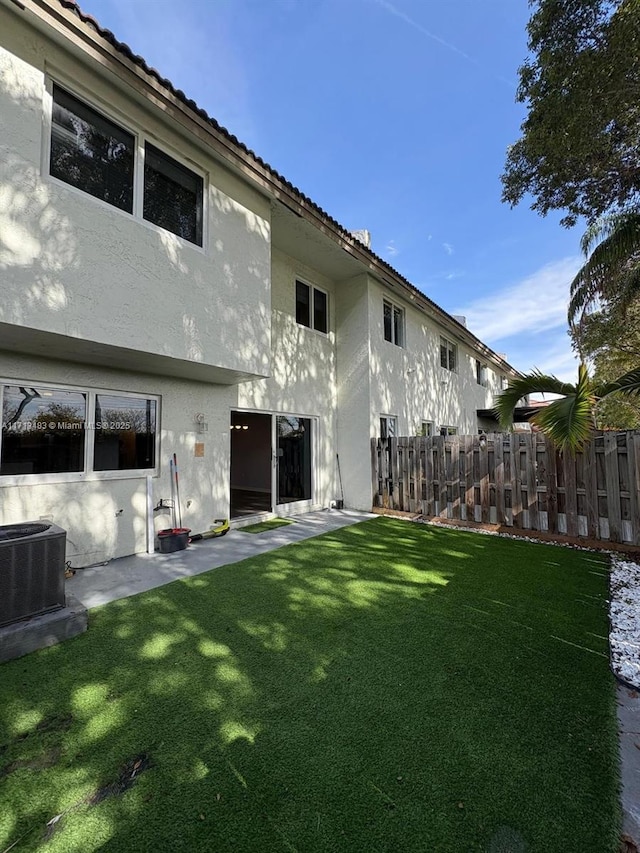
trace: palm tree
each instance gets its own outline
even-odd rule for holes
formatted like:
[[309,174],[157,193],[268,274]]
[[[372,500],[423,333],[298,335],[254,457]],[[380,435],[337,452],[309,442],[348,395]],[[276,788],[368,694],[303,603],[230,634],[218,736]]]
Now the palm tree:
[[605,216],[595,222],[587,229],[581,241],[581,249],[588,258],[571,283],[568,316],[569,323],[575,330],[586,313],[599,301],[619,304],[623,307],[640,294],[640,209],[631,209],[622,212]]
[[565,383],[552,375],[548,375],[536,370],[510,381],[508,388],[498,396],[495,407],[501,426],[506,429],[512,425],[514,410],[519,401],[531,393],[538,393],[560,395],[560,399],[555,399],[531,417],[530,422],[535,425],[556,444],[561,451],[566,451],[573,455],[583,447],[597,427],[597,406],[601,400],[613,394],[640,395],[640,368],[634,369],[612,382],[598,384],[591,379],[584,364],[580,364],[577,384]]

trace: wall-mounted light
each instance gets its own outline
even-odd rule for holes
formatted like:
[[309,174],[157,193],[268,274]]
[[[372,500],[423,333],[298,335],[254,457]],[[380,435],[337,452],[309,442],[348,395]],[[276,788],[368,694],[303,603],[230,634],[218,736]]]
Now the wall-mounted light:
[[203,433],[208,431],[208,423],[205,422],[204,417],[205,419],[204,413],[195,413],[194,418],[194,422],[196,426],[196,433]]

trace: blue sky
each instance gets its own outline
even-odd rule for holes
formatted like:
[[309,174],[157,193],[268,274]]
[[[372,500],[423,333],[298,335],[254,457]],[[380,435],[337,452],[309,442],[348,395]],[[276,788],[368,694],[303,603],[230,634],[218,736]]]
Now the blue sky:
[[517,69],[526,55],[526,25],[530,10],[524,0],[183,0],[80,0],[82,8],[92,15],[347,228],[371,230],[372,249],[450,313],[466,315],[470,329],[522,371],[535,367],[574,380],[577,371],[566,330],[566,308],[569,283],[581,263],[579,249],[580,228],[568,231],[559,225],[560,214],[541,218],[524,203],[514,210],[500,202],[500,178],[507,146],[516,139],[525,108],[515,102]]

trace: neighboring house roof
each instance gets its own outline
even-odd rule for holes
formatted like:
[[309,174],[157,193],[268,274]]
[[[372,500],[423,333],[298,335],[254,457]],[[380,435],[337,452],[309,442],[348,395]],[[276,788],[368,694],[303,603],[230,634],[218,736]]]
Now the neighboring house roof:
[[[90,27],[119,54],[156,82],[167,93],[182,103],[196,116],[207,123],[215,132],[218,138],[229,143],[244,162],[268,176],[272,185],[285,191],[287,197],[297,203],[302,214],[322,225],[324,231],[339,237],[340,241],[353,255],[367,264],[372,272],[376,272],[387,285],[393,283],[400,286],[414,303],[418,300],[428,307],[432,313],[457,333],[458,337],[465,339],[475,348],[498,364],[507,372],[517,373],[516,369],[483,342],[450,314],[440,307],[384,260],[369,249],[348,230],[209,115],[181,90],[175,88],[172,83],[147,64],[143,57],[135,54],[128,45],[118,40],[110,30],[103,28],[93,16],[86,14],[74,0],[33,0],[34,6],[46,11],[52,11],[55,4],[74,13],[83,24]],[[286,202],[276,194],[279,201]]]

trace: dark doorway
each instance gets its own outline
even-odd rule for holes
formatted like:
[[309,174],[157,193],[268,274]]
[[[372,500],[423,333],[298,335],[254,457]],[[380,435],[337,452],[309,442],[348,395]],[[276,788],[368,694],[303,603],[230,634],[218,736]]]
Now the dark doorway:
[[266,414],[231,412],[231,449],[230,489],[231,493],[230,516],[236,518],[266,512],[271,512],[273,508],[272,493],[272,415]]

